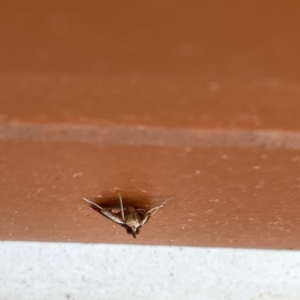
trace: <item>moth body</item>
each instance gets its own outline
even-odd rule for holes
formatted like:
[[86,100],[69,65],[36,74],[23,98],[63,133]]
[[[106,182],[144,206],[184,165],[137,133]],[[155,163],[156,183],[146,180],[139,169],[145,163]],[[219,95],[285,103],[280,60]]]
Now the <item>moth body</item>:
[[120,205],[120,209],[103,207],[83,197],[83,199],[91,204],[91,207],[95,207],[100,213],[114,222],[126,228],[127,232],[135,238],[138,233],[139,235],[139,230],[142,226],[146,224],[146,223],[155,212],[165,204],[167,200],[159,206],[147,211],[143,209],[138,209],[131,207],[124,207],[122,199],[119,193]]

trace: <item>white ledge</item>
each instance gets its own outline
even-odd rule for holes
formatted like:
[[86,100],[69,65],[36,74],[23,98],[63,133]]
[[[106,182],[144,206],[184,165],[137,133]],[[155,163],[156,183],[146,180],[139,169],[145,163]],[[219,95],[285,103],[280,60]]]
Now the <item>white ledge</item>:
[[268,299],[285,300],[293,300],[300,299],[300,251],[284,251],[208,248],[116,245],[90,244],[55,243],[15,242],[4,241],[0,243],[0,300],[70,299],[141,300],[153,299],[157,300],[178,299],[199,299],[264,300]]

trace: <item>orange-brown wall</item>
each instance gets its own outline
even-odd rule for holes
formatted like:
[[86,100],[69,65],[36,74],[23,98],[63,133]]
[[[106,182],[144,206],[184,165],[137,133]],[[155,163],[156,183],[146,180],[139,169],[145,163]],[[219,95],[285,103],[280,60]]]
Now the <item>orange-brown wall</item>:
[[[180,1],[104,1],[47,1],[12,1],[0,4],[0,238],[7,240],[36,240],[216,246],[300,249],[299,237],[300,229],[299,209],[300,175],[300,40],[299,1]],[[93,211],[81,198],[102,195],[102,199],[116,196],[116,190],[120,190],[127,203],[146,208],[156,206],[169,197],[174,197],[143,228],[137,240],[133,240],[124,230]]]

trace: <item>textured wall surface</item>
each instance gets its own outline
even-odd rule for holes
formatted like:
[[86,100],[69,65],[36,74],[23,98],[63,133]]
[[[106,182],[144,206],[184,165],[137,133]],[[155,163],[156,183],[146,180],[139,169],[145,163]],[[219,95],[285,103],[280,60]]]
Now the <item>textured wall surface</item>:
[[[240,247],[286,249],[300,249],[299,193],[300,189],[300,37],[300,2],[295,0],[285,1],[258,0],[238,2],[216,1],[99,1],[0,1],[0,240],[76,242],[125,244]],[[147,209],[159,205],[166,199],[173,197],[145,226],[137,240],[130,239],[126,232],[89,208],[81,197],[96,198],[103,206],[107,200],[117,200],[117,190],[123,195],[125,204]]]

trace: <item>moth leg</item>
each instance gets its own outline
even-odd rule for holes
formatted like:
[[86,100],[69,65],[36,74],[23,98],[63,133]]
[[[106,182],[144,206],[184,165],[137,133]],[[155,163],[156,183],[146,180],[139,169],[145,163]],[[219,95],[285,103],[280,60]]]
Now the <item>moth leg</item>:
[[154,213],[156,213],[158,209],[162,208],[166,203],[167,202],[173,198],[173,197],[171,198],[166,200],[159,206],[155,207],[151,209],[146,213],[150,214],[149,213],[152,215],[154,215]]
[[125,223],[124,209],[123,206],[122,198],[120,193],[118,193],[120,201],[121,211],[122,218]]
[[139,213],[145,216],[143,217],[145,218],[141,219],[140,226],[146,225],[144,224],[150,219],[151,215],[152,214],[148,214],[150,213],[140,211]]
[[89,203],[95,206],[101,210],[103,210],[103,208],[97,204],[85,198],[82,199]]

